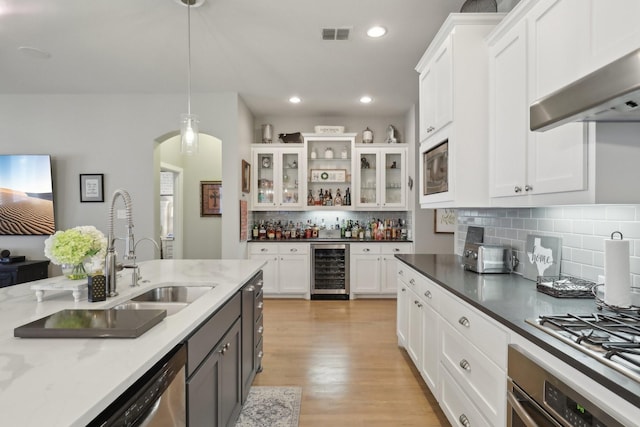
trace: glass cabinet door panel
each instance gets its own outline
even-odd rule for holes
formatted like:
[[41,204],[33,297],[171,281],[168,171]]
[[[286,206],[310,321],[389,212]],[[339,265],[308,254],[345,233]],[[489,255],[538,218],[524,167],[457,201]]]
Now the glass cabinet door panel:
[[257,200],[258,204],[274,204],[274,181],[275,177],[274,172],[274,153],[258,153],[257,158],[257,163],[256,171],[258,180],[257,184],[258,195]]
[[405,165],[403,153],[399,152],[389,152],[384,153],[383,164],[383,179],[382,186],[383,202],[384,206],[404,204],[404,199],[403,195],[404,190],[403,186],[404,182],[405,171],[403,169]]
[[374,152],[369,152],[361,151],[359,154],[359,196],[358,204],[361,206],[375,206],[379,205],[377,183],[378,164],[377,160],[378,154]]
[[281,185],[279,191],[281,191],[280,197],[282,205],[296,205],[300,202],[299,185],[301,176],[300,175],[300,153],[282,153],[281,177]]

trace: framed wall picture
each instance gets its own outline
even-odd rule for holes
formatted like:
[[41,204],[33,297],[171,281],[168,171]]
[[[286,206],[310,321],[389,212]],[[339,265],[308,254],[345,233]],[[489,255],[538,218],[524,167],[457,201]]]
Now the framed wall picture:
[[103,174],[80,174],[80,202],[104,202],[104,191]]
[[454,233],[456,226],[456,213],[455,209],[435,209],[434,216],[434,233]]
[[250,193],[250,191],[251,167],[249,163],[244,160],[242,160],[242,192],[245,193]]
[[222,213],[221,209],[222,185],[221,181],[200,181],[201,191],[201,217],[210,216],[220,216]]

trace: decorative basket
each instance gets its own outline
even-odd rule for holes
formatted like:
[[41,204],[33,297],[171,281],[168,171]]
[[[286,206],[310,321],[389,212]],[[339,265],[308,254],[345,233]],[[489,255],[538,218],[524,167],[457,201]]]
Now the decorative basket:
[[536,287],[537,291],[559,298],[594,298],[593,289],[596,283],[566,275],[561,275],[559,276],[538,276]]

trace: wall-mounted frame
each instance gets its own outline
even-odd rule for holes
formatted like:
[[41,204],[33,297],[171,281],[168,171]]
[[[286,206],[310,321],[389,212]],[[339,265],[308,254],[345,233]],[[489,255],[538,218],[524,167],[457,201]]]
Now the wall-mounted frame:
[[242,160],[242,192],[245,193],[250,193],[250,191],[251,167],[249,163],[244,160]]
[[201,181],[200,186],[201,198],[200,196],[201,217],[210,216],[220,216],[222,213],[221,209],[222,187],[221,181]]
[[434,233],[454,233],[456,226],[456,213],[455,209],[435,209],[434,216]]
[[80,174],[80,202],[104,202],[104,174]]

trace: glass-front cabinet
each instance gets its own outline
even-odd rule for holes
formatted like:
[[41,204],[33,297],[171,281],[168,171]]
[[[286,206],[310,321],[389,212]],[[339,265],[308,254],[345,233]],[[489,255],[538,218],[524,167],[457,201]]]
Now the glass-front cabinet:
[[406,163],[407,149],[403,147],[392,147],[358,146],[356,150],[357,162],[357,186],[354,196],[356,208],[406,209],[406,188],[407,168]]
[[316,134],[303,134],[307,148],[306,156],[307,166],[307,191],[305,204],[311,209],[323,209],[323,208],[348,210],[353,209],[354,201],[352,197],[352,172],[354,168],[354,154],[355,132],[334,135]]
[[306,199],[304,195],[304,184],[301,172],[304,168],[304,147],[279,147],[268,143],[263,146],[252,148],[253,168],[251,193],[253,210],[268,210],[281,209],[294,210],[304,208],[306,204]]

